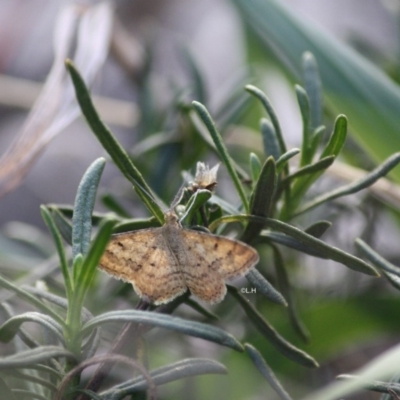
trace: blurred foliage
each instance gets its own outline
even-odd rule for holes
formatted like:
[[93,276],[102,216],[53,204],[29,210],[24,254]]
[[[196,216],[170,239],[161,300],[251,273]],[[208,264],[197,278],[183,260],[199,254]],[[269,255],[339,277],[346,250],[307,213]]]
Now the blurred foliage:
[[[364,240],[356,239],[357,249],[368,262],[321,239],[322,235],[332,235],[335,224],[356,209],[344,197],[367,188],[392,170],[400,161],[400,153],[391,154],[393,143],[372,155],[382,163],[357,180],[334,189],[322,186],[328,169],[342,153],[347,136],[347,118],[341,114],[328,121],[331,130],[324,127],[321,81],[326,86],[326,73],[336,82],[329,60],[316,64],[322,56],[315,44],[315,55],[303,51],[292,58],[303,67],[294,69],[304,86],[296,85],[295,90],[302,119],[302,144],[300,149],[288,149],[278,118],[267,95],[254,84],[241,88],[250,79],[246,76],[226,98],[218,109],[211,109],[204,76],[187,48],[182,50],[192,85],[187,89],[172,85],[171,101],[161,110],[157,105],[157,93],[151,90],[151,57],[139,80],[140,125],[137,130],[138,142],[132,149],[124,149],[113,134],[100,120],[85,83],[72,61],[66,62],[83,115],[109,157],[119,169],[136,194],[110,193],[105,187],[102,202],[110,212],[100,213],[93,211],[105,159],[97,159],[86,171],[78,188],[75,205],[44,205],[41,210],[56,247],[56,257],[49,250],[49,238],[39,231],[26,236],[26,227],[15,225],[0,241],[2,247],[0,293],[3,323],[0,327],[0,340],[6,344],[0,362],[0,388],[11,399],[40,398],[118,399],[131,398],[189,399],[220,398],[246,399],[250,397],[281,398],[334,399],[361,388],[384,393],[383,400],[397,391],[399,351],[395,349],[370,363],[355,376],[344,376],[340,382],[314,393],[320,386],[311,383],[313,374],[308,369],[326,363],[339,353],[397,334],[398,290],[400,286],[400,269],[380,256]],[[130,285],[97,274],[96,267],[112,233],[155,227],[164,224],[164,213],[181,186],[182,191],[177,210],[184,227],[201,229],[223,236],[234,235],[259,250],[261,262],[245,279],[228,286],[226,300],[211,307],[200,304],[187,293],[167,304],[155,307],[137,298]],[[201,160],[222,164],[217,193],[212,187],[196,188],[191,173]],[[313,277],[306,265],[310,257],[318,258],[319,268],[339,271],[339,284],[323,287],[311,284]],[[336,110],[345,104],[352,114],[358,110],[330,91],[343,87],[328,81],[327,104]],[[259,3],[237,1],[246,18],[254,18],[259,34],[263,26],[250,9]],[[368,125],[368,133],[392,123],[373,116],[355,129]],[[360,83],[352,74],[346,87],[353,94],[351,105],[360,93]],[[380,141],[371,138],[370,150],[374,150]],[[98,368],[88,374],[82,371],[93,364]],[[375,94],[387,95],[384,84]],[[381,282],[385,279],[395,288],[391,290]],[[244,142],[259,141],[257,145],[242,146]],[[342,269],[335,263],[341,263],[351,271]],[[360,210],[368,199],[359,201]],[[147,218],[134,218],[145,213]]]

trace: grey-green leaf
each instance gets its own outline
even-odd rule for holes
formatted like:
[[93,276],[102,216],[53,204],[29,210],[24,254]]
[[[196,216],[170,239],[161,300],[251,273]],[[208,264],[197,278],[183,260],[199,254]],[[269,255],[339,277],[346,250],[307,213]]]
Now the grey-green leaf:
[[268,119],[261,119],[260,128],[262,136],[264,149],[264,153],[267,158],[271,156],[276,160],[280,159],[281,152],[278,138],[273,125]]
[[227,169],[239,195],[241,199],[244,209],[248,211],[249,207],[248,202],[246,194],[234,165],[233,161],[230,156],[220,134],[217,129],[214,122],[205,106],[199,102],[193,101],[192,104],[194,109],[207,128],[213,140],[214,144],[217,149],[220,156]]
[[31,294],[19,287],[18,287],[8,280],[0,275],[0,286],[15,293],[22,299],[31,305],[35,306],[42,311],[56,320],[59,324],[63,325],[64,323],[63,319],[51,308],[46,304]]
[[241,295],[237,289],[227,284],[228,291],[239,303],[251,321],[260,333],[261,333],[270,341],[272,345],[284,355],[293,361],[310,368],[314,368],[318,367],[317,361],[305,352],[297,348],[282,337],[263,317],[245,297]]
[[126,310],[122,311],[116,311],[105,313],[96,317],[84,324],[82,331],[84,333],[102,324],[116,322],[134,322],[163,328],[176,331],[188,335],[197,337],[220,344],[224,346],[230,347],[238,351],[243,351],[243,346],[235,337],[219,328],[205,324],[193,321],[189,321],[184,319],[152,312],[133,310]]
[[340,115],[336,118],[333,131],[326,146],[323,151],[320,157],[321,159],[331,155],[338,156],[342,149],[345,143],[347,136],[347,119],[345,115]]
[[51,206],[52,207],[48,207],[50,211],[56,225],[61,235],[66,242],[70,245],[72,245],[72,226],[71,224],[58,209],[57,207]]
[[91,164],[85,173],[80,183],[78,188],[74,206],[74,212],[72,222],[72,239],[73,259],[79,254],[86,255],[90,244],[92,225],[92,214],[96,197],[97,189],[105,164],[105,158],[99,158]]
[[307,343],[309,340],[310,335],[307,328],[301,319],[298,310],[298,304],[295,300],[292,286],[291,286],[289,278],[283,258],[280,251],[276,246],[272,246],[274,263],[279,287],[282,292],[287,300],[288,304],[288,312],[290,321],[294,329],[303,340]]
[[370,186],[380,178],[384,176],[391,170],[399,164],[400,160],[400,153],[395,153],[384,162],[372,171],[364,176],[363,178],[352,183],[338,188],[332,191],[323,194],[304,204],[296,211],[296,215],[303,213],[325,202],[341,197],[355,193]]
[[129,156],[116,139],[112,133],[104,124],[101,120],[94,106],[89,92],[83,79],[71,61],[67,59],[66,66],[72,79],[79,104],[84,115],[93,132],[112,159],[116,165],[127,179],[133,184],[134,188],[138,195],[144,203],[161,224],[164,222],[164,214],[161,207],[161,203],[152,192],[139,171],[133,163]]
[[57,322],[47,315],[36,312],[27,312],[20,315],[12,317],[5,322],[0,326],[0,341],[5,342],[9,342],[17,333],[21,325],[25,322],[34,322],[39,324],[49,331],[59,339],[62,344],[64,342],[63,331],[62,327]]
[[249,158],[250,162],[248,163],[250,164],[251,176],[252,182],[254,183],[258,180],[261,170],[261,164],[260,160],[256,154],[252,152],[251,151]]
[[280,150],[280,154],[286,153],[286,145],[282,133],[278,118],[272,106],[270,101],[264,92],[252,85],[247,85],[244,89],[254,96],[259,99],[266,111],[271,120],[279,145]]
[[276,289],[272,285],[260,272],[255,269],[253,269],[245,276],[248,281],[257,289],[257,293],[260,293],[273,302],[280,305],[287,306],[287,302],[281,293]]
[[70,359],[75,359],[75,356],[70,352],[61,347],[55,346],[43,346],[36,348],[25,351],[23,351],[13,355],[1,358],[0,359],[0,369],[17,368],[28,368],[36,365],[40,363],[46,362],[54,358],[58,358],[60,357]]
[[[226,368],[221,364],[213,360],[198,358],[191,358],[182,360],[169,365],[158,368],[150,371],[150,375],[154,384],[158,386],[187,377],[208,374],[226,374],[227,372]],[[103,398],[106,400],[120,400],[129,394],[139,391],[146,390],[148,386],[147,380],[142,376],[138,376],[138,377],[118,385],[102,393]]]
[[332,225],[332,223],[328,221],[322,220],[313,224],[304,230],[306,233],[317,238],[320,238]]
[[254,364],[261,374],[269,383],[274,390],[282,400],[293,400],[285,390],[277,378],[272,370],[266,362],[259,351],[253,346],[247,343],[245,345],[245,350],[250,357]]
[[295,148],[293,149],[292,149],[283,154],[279,158],[276,162],[276,171],[278,175],[285,166],[286,166],[288,161],[295,156],[300,153],[300,149]]
[[[275,161],[271,155],[266,161],[263,166],[251,198],[250,209],[250,214],[262,217],[268,217],[272,211],[272,201],[274,196],[277,179],[275,165]],[[247,226],[243,234],[241,239],[246,242],[249,242],[255,238],[261,230],[264,224],[256,221],[250,221]]]
[[374,265],[381,270],[385,271],[396,276],[400,277],[400,268],[387,261],[369,246],[361,239],[356,239],[355,242],[356,245],[367,259]]
[[302,243],[324,254],[329,258],[345,265],[349,268],[373,276],[379,276],[379,274],[373,267],[362,260],[335,247],[331,246],[295,227],[277,220],[269,218],[265,218],[266,225],[271,228],[277,230],[290,236]]
[[308,96],[305,90],[299,85],[295,85],[296,94],[298,103],[300,108],[303,126],[303,133],[302,142],[301,157],[300,166],[305,166],[311,163],[312,159],[314,155],[312,151],[311,142],[312,141],[310,123],[310,108]]
[[201,189],[195,192],[193,196],[188,201],[184,215],[180,218],[181,223],[182,222],[186,220],[190,222],[193,219],[194,215],[203,204],[204,204],[211,198],[212,194],[209,190]]

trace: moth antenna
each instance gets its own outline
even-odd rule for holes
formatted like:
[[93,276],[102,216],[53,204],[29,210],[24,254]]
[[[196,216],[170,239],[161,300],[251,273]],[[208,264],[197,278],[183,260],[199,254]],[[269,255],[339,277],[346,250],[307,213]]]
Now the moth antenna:
[[179,204],[182,199],[184,194],[185,184],[184,182],[180,187],[172,202],[168,211],[173,211],[178,204]]

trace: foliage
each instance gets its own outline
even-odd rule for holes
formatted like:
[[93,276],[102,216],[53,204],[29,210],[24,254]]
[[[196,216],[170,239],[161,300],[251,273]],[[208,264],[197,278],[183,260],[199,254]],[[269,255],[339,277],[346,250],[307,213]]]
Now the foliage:
[[[276,57],[285,71],[297,80],[301,78],[299,73],[301,56],[304,52],[311,52],[319,63],[326,104],[332,113],[345,113],[349,119],[352,134],[374,160],[379,163],[390,156],[395,148],[400,148],[400,139],[397,122],[400,109],[400,90],[397,84],[380,69],[354,50],[328,34],[318,27],[293,12],[282,2],[275,0],[233,0],[234,4],[238,7],[245,23],[251,33],[249,47],[261,43],[263,49],[268,48]],[[398,183],[400,177],[400,169],[395,169],[392,174]],[[304,81],[307,88],[307,77]]]
[[[230,357],[247,357],[281,399],[291,399],[265,360],[269,344],[280,353],[279,358],[293,361],[298,369],[319,367],[315,358],[284,337],[264,314],[278,309],[280,320],[286,311],[297,339],[308,340],[309,335],[299,313],[284,252],[286,248],[324,260],[333,260],[355,271],[374,277],[383,274],[399,289],[400,269],[385,261],[360,239],[357,244],[369,262],[325,242],[320,238],[332,225],[326,220],[317,220],[305,229],[300,227],[305,213],[327,202],[362,190],[386,174],[400,162],[400,153],[393,155],[359,181],[315,196],[310,189],[341,153],[347,135],[347,119],[343,114],[337,117],[327,141],[323,141],[320,82],[317,66],[312,54],[302,56],[307,87],[295,86],[303,123],[303,140],[301,149],[287,149],[278,119],[267,96],[257,86],[249,85],[245,88],[262,106],[267,117],[261,120],[260,129],[264,147],[262,153],[246,155],[249,161],[247,166],[231,152],[217,126],[226,126],[236,121],[238,108],[243,112],[249,104],[250,95],[232,95],[215,123],[208,109],[203,80],[196,65],[187,53],[195,82],[193,96],[203,102],[179,99],[171,107],[179,137],[171,135],[171,129],[160,129],[161,133],[145,137],[139,145],[148,157],[147,162],[125,150],[97,114],[84,81],[71,61],[66,62],[81,109],[90,127],[109,156],[133,188],[150,217],[145,219],[131,218],[115,197],[108,193],[103,202],[110,210],[109,214],[93,213],[94,205],[105,159],[99,157],[88,169],[79,184],[74,207],[56,205],[42,206],[41,213],[55,244],[58,260],[54,267],[46,269],[42,277],[52,289],[23,285],[1,275],[0,286],[36,310],[16,314],[6,298],[1,303],[6,320],[0,327],[0,341],[15,345],[10,354],[0,359],[1,389],[9,398],[106,399],[143,398],[156,399],[159,385],[202,374],[225,374],[228,370],[220,362],[202,357],[183,358],[152,369],[148,367],[147,355],[156,356],[143,342],[155,338],[161,342],[177,337],[181,348],[192,347],[181,337],[192,336],[228,348]],[[257,293],[256,297],[269,300],[261,305],[235,286],[229,285],[227,300],[212,312],[186,294],[168,304],[156,307],[131,297],[133,291],[118,283],[111,291],[98,279],[96,269],[111,233],[157,226],[163,223],[167,200],[179,178],[168,180],[179,170],[193,168],[193,161],[205,157],[210,150],[224,166],[236,195],[221,197],[207,189],[192,190],[188,171],[178,207],[182,222],[188,227],[198,226],[220,235],[227,235],[234,231],[241,240],[256,247],[262,256],[259,268],[245,277]],[[321,392],[309,395],[306,399],[335,398],[361,386],[388,393],[397,392],[398,384],[371,380],[386,379],[397,372],[398,354],[397,350],[373,362],[357,377],[343,376],[345,380]],[[276,286],[268,281],[265,266],[270,256],[276,269]],[[28,322],[39,326],[44,334],[32,336],[24,326]],[[114,372],[121,363],[135,370],[126,380],[126,374]],[[252,343],[239,339],[227,330],[241,331]],[[151,118],[152,108],[143,110],[144,116],[154,123],[163,118]],[[55,283],[49,278],[57,267],[62,279]],[[121,310],[117,306],[120,299],[136,306]],[[82,372],[92,364],[98,367],[89,378]],[[105,346],[104,337],[112,341],[105,355],[99,356]],[[297,166],[292,170],[288,163],[299,153]],[[190,156],[181,150],[191,147]],[[116,335],[115,328],[121,324],[122,328]],[[193,313],[185,312],[185,306],[189,306]],[[184,154],[174,163],[176,154]],[[166,352],[166,345],[160,343],[161,349]],[[170,336],[163,330],[176,333]],[[108,387],[103,384],[107,377]]]

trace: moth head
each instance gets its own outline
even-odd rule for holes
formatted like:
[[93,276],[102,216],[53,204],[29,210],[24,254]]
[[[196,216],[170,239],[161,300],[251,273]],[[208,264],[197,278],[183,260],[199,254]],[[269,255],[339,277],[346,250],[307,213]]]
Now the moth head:
[[175,212],[171,210],[170,210],[165,213],[165,224],[172,225],[180,225],[179,222],[179,218]]

